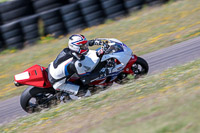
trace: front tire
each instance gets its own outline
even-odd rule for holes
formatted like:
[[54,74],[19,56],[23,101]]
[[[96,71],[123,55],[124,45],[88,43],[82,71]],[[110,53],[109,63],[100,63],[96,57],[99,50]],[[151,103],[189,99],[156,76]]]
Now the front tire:
[[31,86],[29,86],[29,87],[25,89],[20,98],[20,102],[21,106],[23,109],[25,111],[29,113],[39,112],[40,111],[44,108],[48,108],[52,99],[49,98],[53,98],[55,94],[55,90],[52,88],[39,88]]
[[149,67],[147,62],[145,62],[147,61],[140,57],[137,57],[137,61],[132,65],[132,69],[134,73],[135,78],[138,78],[142,76],[147,74],[149,70]]

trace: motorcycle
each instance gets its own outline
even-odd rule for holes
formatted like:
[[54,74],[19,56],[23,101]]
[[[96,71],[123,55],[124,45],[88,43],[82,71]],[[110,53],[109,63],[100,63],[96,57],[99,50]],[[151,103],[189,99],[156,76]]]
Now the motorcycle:
[[[92,80],[87,86],[90,91],[92,95],[97,93],[108,88],[114,83],[123,84],[127,79],[127,75],[132,75],[137,78],[148,73],[149,68],[148,64],[144,59],[133,54],[131,49],[126,45],[120,41],[116,39],[100,39],[104,43],[101,47],[96,50],[90,50],[86,56],[91,59],[93,64],[88,67],[88,72],[99,71],[100,75],[102,75],[97,78]],[[29,87],[25,89],[20,98],[20,103],[23,110],[29,113],[38,112],[44,109],[49,108],[62,102],[67,102],[73,99],[67,93],[55,90],[50,83],[48,79],[48,68],[41,66],[36,64],[23,72],[14,76],[14,82],[15,86],[29,85]],[[74,74],[67,80],[83,87],[83,85],[78,75]]]

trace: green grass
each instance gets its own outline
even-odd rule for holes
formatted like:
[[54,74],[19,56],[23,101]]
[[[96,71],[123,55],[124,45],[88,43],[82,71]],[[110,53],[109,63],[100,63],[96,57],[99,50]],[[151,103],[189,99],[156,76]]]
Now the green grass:
[[103,132],[116,133],[141,133],[145,132],[152,133],[164,133],[168,132],[179,133],[196,133],[200,131],[200,127],[199,118],[200,114],[199,109],[200,97],[200,60],[197,60],[184,65],[169,69],[161,73],[154,75],[146,76],[134,82],[130,81],[126,84],[116,88],[114,87],[103,92],[84,99],[63,104],[51,109],[44,111],[40,113],[32,114],[26,117],[17,120],[4,126],[0,127],[0,132],[4,133],[42,132],[57,132],[61,133],[72,132],[95,133]]
[[3,3],[9,1],[14,1],[12,0],[0,0],[0,3]]
[[[200,0],[185,0],[183,1],[179,1],[167,4],[160,7],[150,8],[152,7],[146,7],[138,12],[134,12],[129,16],[124,18],[117,21],[113,21],[109,20],[104,24],[90,28],[87,28],[82,31],[74,33],[80,33],[85,35],[87,39],[91,39],[99,37],[116,38],[122,41],[126,44],[132,49],[134,53],[138,55],[142,55],[163,48],[170,46],[179,42],[193,38],[200,35],[200,14]],[[13,96],[18,95],[23,91],[25,87],[16,88],[13,84],[13,76],[18,73],[22,72],[26,69],[35,64],[38,64],[43,66],[47,66],[50,62],[54,60],[60,51],[67,46],[68,38],[70,35],[57,39],[53,39],[50,37],[43,37],[41,41],[36,45],[31,47],[27,46],[24,50],[7,50],[0,53],[0,98],[1,100],[9,98]]]

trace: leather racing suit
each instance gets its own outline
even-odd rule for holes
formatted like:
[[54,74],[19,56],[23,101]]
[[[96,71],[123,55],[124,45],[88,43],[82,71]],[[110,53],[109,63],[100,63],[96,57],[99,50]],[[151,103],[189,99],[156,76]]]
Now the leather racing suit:
[[[76,84],[69,82],[68,81],[68,80],[71,76],[75,74],[79,76],[84,86],[90,82],[90,80],[97,78],[99,75],[100,77],[99,72],[93,73],[88,75],[88,74],[85,67],[84,66],[90,61],[89,57],[82,55],[81,58],[77,57],[75,53],[68,48],[64,48],[66,49],[63,49],[54,61],[49,64],[48,71],[48,78],[54,89],[66,92],[72,95],[76,95],[78,92],[80,88],[80,86]],[[89,40],[88,43],[89,46],[98,45],[100,45],[98,43],[93,40]]]

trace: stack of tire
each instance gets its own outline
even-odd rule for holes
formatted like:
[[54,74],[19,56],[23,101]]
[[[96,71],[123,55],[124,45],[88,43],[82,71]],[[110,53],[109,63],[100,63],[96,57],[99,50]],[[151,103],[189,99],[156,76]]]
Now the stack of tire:
[[18,1],[11,1],[5,2],[0,4],[0,8],[1,20],[3,24],[7,23],[19,18],[32,14],[33,12],[30,7],[30,3],[28,1],[24,0],[20,0]]
[[66,28],[68,33],[72,32],[76,30],[84,28],[86,25],[83,17],[78,3],[74,3],[72,4],[71,4],[61,7],[61,11],[60,9],[61,12],[65,27]]
[[105,16],[101,6],[101,4],[99,0],[83,0],[79,2],[79,5],[81,9],[81,11],[84,17],[84,19],[88,27],[89,25],[89,27],[92,26],[97,25],[103,23],[105,19]]
[[0,38],[0,53],[2,49],[3,50],[4,47],[1,35]]
[[68,3],[75,3],[79,1],[80,0],[68,0]]
[[23,34],[21,28],[20,23],[19,21],[16,21],[9,23],[1,26],[1,32],[3,40],[6,45],[7,48],[19,48],[19,49],[23,47],[23,41],[24,43]]
[[125,0],[124,3],[126,9],[130,12],[134,11],[135,10],[141,9],[143,4],[145,3],[145,0]]
[[35,12],[38,13],[39,13],[50,10],[56,8],[60,7],[61,6],[63,5],[61,4],[60,0],[32,0],[33,7]]
[[23,18],[20,22],[22,29],[24,37],[25,44],[32,44],[36,42],[39,38],[40,34],[39,36],[38,23],[39,16],[37,15],[33,15],[28,17]]
[[147,5],[151,6],[158,5],[162,4],[168,1],[169,0],[146,0],[144,1],[148,4]]
[[112,19],[117,17],[125,15],[127,13],[125,8],[124,5],[124,1],[122,0],[100,0],[101,2],[102,7],[106,16],[108,19]]
[[64,35],[66,32],[66,28],[65,30],[64,24],[62,20],[62,17],[60,13],[60,8],[58,8],[44,12],[40,14],[40,18],[41,18],[44,24],[45,33],[46,35],[50,34],[54,36],[55,37],[59,37],[60,35]]
[[0,25],[2,25],[1,15],[1,11],[0,14]]

